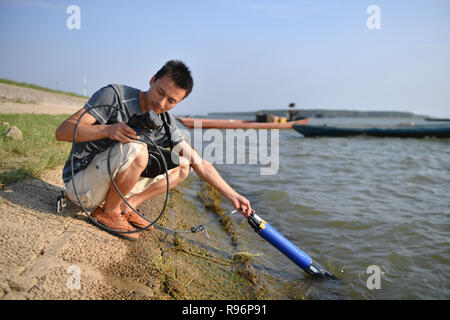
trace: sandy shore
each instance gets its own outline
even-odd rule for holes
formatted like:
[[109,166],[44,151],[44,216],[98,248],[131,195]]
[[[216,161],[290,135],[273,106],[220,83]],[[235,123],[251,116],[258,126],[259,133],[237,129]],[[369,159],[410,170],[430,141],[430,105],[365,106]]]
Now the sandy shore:
[[[203,248],[182,238],[176,238],[159,230],[141,232],[139,241],[131,242],[114,236],[90,224],[84,214],[76,207],[70,205],[61,213],[56,213],[55,201],[62,187],[59,169],[48,173],[40,179],[27,180],[7,187],[0,191],[0,299],[255,299],[256,295],[253,285],[239,274],[229,255],[217,253]],[[177,223],[171,227],[187,229],[194,219],[191,215],[196,213],[195,208],[183,199],[180,192],[174,191],[169,206],[171,211],[177,213]],[[160,208],[163,199],[160,197],[147,203],[140,209],[144,212],[155,213],[155,208]]]
[[[71,114],[82,107],[88,100],[71,96],[43,91],[35,89],[25,88],[8,84],[0,83],[0,113],[24,113],[47,114]],[[18,103],[14,101],[21,101]]]
[[[236,249],[231,245],[220,250],[210,247],[208,241],[197,242],[187,237],[175,237],[157,229],[141,232],[139,241],[131,242],[114,236],[89,223],[87,217],[79,208],[69,204],[61,213],[56,213],[56,200],[63,187],[61,175],[62,166],[45,174],[38,179],[31,179],[7,186],[0,190],[0,299],[254,299],[259,297],[253,280],[246,277],[241,271],[246,269],[242,263],[233,261],[231,253]],[[83,106],[85,101],[77,98],[8,85],[0,84],[0,112],[15,113],[71,113]],[[210,218],[204,216],[205,212],[193,204],[196,192],[190,185],[195,177],[190,177],[172,191],[167,212],[172,218],[169,224],[172,228],[185,230]],[[161,196],[145,203],[140,209],[151,220],[158,214],[164,200]],[[229,236],[219,227],[217,231],[225,239]],[[167,225],[168,221],[165,215],[161,223]],[[190,201],[183,190],[190,192]],[[204,239],[199,234],[195,239]],[[15,103],[17,99],[25,103]]]

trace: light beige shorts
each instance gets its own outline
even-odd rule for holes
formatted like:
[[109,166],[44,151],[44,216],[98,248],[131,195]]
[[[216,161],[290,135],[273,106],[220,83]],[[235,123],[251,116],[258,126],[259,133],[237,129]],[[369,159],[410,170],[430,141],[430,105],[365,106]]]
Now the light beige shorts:
[[[111,180],[108,171],[108,149],[95,157],[87,168],[77,173],[74,177],[75,186],[79,197],[83,205],[87,208],[95,208],[104,202],[107,193],[111,185]],[[111,151],[110,162],[111,173],[114,178],[117,174],[122,172],[128,168],[138,155],[142,148],[147,148],[146,144],[139,142],[126,143],[128,144],[120,143],[116,144]],[[139,177],[140,178],[130,193],[125,197],[127,198],[135,194],[141,193],[151,185],[162,179],[165,179],[165,174],[152,178]],[[77,206],[79,203],[73,189],[73,184],[70,180],[65,186],[67,198]]]

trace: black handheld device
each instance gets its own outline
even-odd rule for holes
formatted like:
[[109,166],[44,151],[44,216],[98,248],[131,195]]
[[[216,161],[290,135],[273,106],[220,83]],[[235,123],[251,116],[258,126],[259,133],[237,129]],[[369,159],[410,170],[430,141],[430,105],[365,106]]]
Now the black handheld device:
[[[148,165],[141,175],[143,177],[153,178],[159,175],[163,174],[179,165],[179,156],[171,151],[161,148],[158,151],[155,146],[148,145],[149,158]],[[141,115],[134,114],[130,119],[127,124],[139,134],[144,133],[145,138],[150,139],[145,134],[146,131],[148,133],[163,126],[162,120],[151,109],[145,113]],[[166,164],[164,167],[164,161]]]
[[143,131],[147,131],[149,132],[154,130],[157,129],[163,125],[163,124],[162,120],[158,117],[156,113],[151,110],[148,111],[141,115],[134,114],[130,119],[127,124],[138,132]]

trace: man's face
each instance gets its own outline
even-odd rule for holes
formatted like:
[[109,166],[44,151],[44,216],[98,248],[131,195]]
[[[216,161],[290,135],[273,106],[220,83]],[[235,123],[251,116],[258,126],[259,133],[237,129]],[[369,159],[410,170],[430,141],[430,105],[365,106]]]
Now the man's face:
[[147,110],[143,111],[153,110],[155,113],[160,114],[168,111],[174,107],[183,99],[186,94],[186,90],[181,88],[177,86],[171,78],[167,74],[161,78],[155,81],[155,75],[150,81],[150,88],[147,92],[145,96],[145,101],[144,105]]

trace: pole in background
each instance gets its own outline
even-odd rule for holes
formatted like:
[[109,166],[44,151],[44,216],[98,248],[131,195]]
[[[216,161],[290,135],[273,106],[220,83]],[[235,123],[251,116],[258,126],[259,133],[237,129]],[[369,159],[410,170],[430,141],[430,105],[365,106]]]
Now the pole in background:
[[83,95],[86,96],[87,96],[87,78],[85,73],[84,72],[83,83]]

